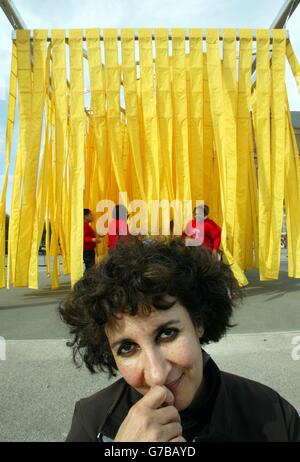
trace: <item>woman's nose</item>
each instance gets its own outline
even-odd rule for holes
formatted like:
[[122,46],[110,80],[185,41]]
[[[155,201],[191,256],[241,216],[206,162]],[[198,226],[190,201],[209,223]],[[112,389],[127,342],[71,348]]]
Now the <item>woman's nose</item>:
[[171,364],[160,351],[151,351],[146,353],[145,352],[144,365],[144,376],[146,384],[150,387],[153,387],[157,385],[164,385],[172,366]]

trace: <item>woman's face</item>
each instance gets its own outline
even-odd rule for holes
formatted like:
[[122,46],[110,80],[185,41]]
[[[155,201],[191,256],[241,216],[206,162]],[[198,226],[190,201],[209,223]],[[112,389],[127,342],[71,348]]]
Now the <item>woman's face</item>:
[[203,328],[195,328],[186,309],[177,302],[173,307],[164,311],[155,309],[148,315],[141,315],[132,316],[124,314],[115,325],[106,327],[106,334],[119,371],[127,383],[144,395],[155,385],[165,385],[171,390],[175,398],[175,407],[180,411],[188,407],[202,382],[203,374],[203,368],[201,348],[199,340],[204,333]]

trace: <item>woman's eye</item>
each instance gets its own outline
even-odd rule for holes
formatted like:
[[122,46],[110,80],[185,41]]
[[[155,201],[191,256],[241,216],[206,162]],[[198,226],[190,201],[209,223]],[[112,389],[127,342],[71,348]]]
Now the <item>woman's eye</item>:
[[160,333],[159,338],[161,340],[166,340],[176,338],[179,331],[176,329],[170,328],[166,328],[168,329],[165,329]]
[[131,354],[134,350],[135,345],[132,343],[126,343],[122,345],[121,345],[119,349],[118,350],[118,355],[123,356],[127,356]]

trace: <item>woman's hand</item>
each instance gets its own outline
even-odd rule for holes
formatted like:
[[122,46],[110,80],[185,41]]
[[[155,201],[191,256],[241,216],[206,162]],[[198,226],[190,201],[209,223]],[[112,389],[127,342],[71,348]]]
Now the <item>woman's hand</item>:
[[117,442],[186,442],[182,435],[182,428],[178,411],[174,406],[174,397],[170,390],[164,386],[155,386],[140,400],[132,407],[121,425],[114,441]]

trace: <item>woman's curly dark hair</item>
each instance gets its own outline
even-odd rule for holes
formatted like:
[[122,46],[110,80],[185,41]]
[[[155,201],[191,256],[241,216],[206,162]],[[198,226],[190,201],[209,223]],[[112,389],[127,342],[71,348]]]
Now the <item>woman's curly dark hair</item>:
[[149,313],[152,309],[165,310],[171,308],[177,300],[186,308],[195,326],[203,326],[204,334],[201,340],[202,344],[218,341],[231,326],[230,319],[237,301],[241,298],[241,291],[229,266],[213,258],[209,251],[199,246],[186,246],[183,239],[177,238],[163,240],[138,238],[122,239],[115,249],[99,264],[89,269],[75,285],[67,300],[60,304],[59,311],[62,319],[70,328],[73,339],[67,345],[73,348],[73,357],[75,364],[79,365],[78,356],[82,359],[91,372],[108,371],[110,375],[115,376],[117,368],[105,333],[105,324],[117,318],[120,314],[125,313],[135,316],[138,312]]

